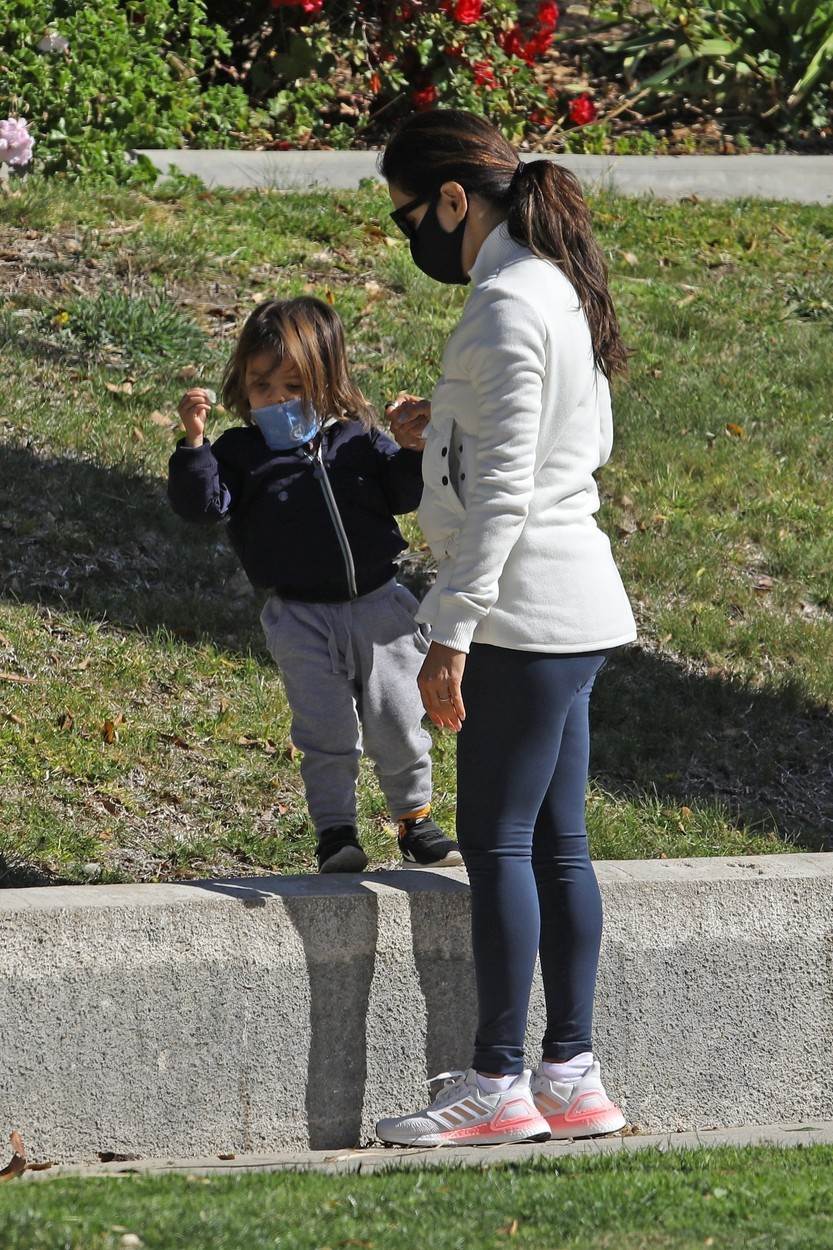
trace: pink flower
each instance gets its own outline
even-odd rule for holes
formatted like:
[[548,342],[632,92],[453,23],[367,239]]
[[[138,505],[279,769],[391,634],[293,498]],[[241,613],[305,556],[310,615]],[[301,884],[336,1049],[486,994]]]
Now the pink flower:
[[415,108],[419,111],[425,111],[429,109],[436,103],[438,96],[437,87],[433,84],[429,84],[421,88],[414,89],[411,95],[411,100]]
[[497,85],[494,75],[494,71],[490,62],[484,61],[473,62],[473,75],[474,83],[479,86],[483,86],[490,90],[495,88]]
[[569,106],[569,118],[575,125],[585,125],[595,120],[597,113],[596,106],[588,93],[583,93],[574,99]]
[[311,16],[320,13],[323,8],[324,0],[300,0],[300,6],[304,15]]
[[11,167],[22,167],[28,165],[32,157],[34,141],[28,130],[27,122],[23,119],[15,118],[8,118],[0,122],[0,162],[4,162]]

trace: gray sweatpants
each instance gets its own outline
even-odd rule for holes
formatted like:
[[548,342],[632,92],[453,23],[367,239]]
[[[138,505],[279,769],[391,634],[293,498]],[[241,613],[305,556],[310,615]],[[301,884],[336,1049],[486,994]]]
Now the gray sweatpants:
[[308,603],[271,596],[260,615],[268,647],[281,671],[292,715],[291,741],[303,752],[301,769],[310,815],[317,833],[329,827],[356,823],[356,786],[362,749],[371,757],[393,821],[431,802],[431,735],[421,726],[424,712],[416,680],[429,645],[428,637],[413,619],[418,600],[405,588],[393,580],[354,601],[336,604]]

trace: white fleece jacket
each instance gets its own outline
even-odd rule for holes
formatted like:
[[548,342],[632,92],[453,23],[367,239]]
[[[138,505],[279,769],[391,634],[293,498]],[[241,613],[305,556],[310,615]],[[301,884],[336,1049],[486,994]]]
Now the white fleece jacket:
[[417,619],[431,625],[433,640],[467,653],[472,641],[520,650],[567,653],[608,648],[635,640],[633,615],[605,534],[594,521],[600,503],[593,473],[608,460],[612,447],[611,403],[607,380],[594,366],[589,328],[572,285],[558,268],[513,240],[502,223],[484,240],[470,275],[472,287],[461,319],[445,347],[442,377],[434,392],[423,460],[424,491],[418,519],[439,565],[437,581],[420,606]]

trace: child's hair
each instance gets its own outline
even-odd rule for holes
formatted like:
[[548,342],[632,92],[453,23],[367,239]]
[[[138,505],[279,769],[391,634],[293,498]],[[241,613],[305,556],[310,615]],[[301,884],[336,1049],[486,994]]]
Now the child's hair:
[[440,109],[410,115],[396,129],[377,163],[384,179],[412,196],[434,197],[446,181],[458,181],[469,195],[475,192],[505,212],[509,236],[557,265],[572,283],[589,324],[595,363],[609,378],[626,368],[628,351],[623,342],[609,289],[605,256],[593,237],[588,208],[577,178],[562,165],[543,159],[520,166],[518,154],[495,126],[485,118],[462,110]]
[[295,365],[302,382],[304,397],[322,418],[356,419],[369,428],[373,419],[373,409],[349,376],[343,328],[339,315],[326,303],[316,298],[304,296],[289,299],[264,301],[256,307],[245,322],[233,354],[225,370],[222,383],[222,402],[251,425],[250,407],[245,384],[246,365],[251,357],[263,352],[273,352],[275,368],[286,358]]

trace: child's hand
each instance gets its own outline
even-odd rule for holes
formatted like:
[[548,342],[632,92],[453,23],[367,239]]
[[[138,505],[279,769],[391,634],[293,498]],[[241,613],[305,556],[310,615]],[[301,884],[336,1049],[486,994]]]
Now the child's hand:
[[425,446],[423,432],[430,420],[431,412],[431,405],[429,401],[401,392],[394,401],[386,405],[385,411],[390,421],[392,434],[400,446],[412,450],[422,451]]
[[178,406],[178,410],[185,432],[186,444],[191,447],[199,447],[203,444],[205,426],[211,405],[217,401],[213,391],[202,388],[192,388],[185,393]]

